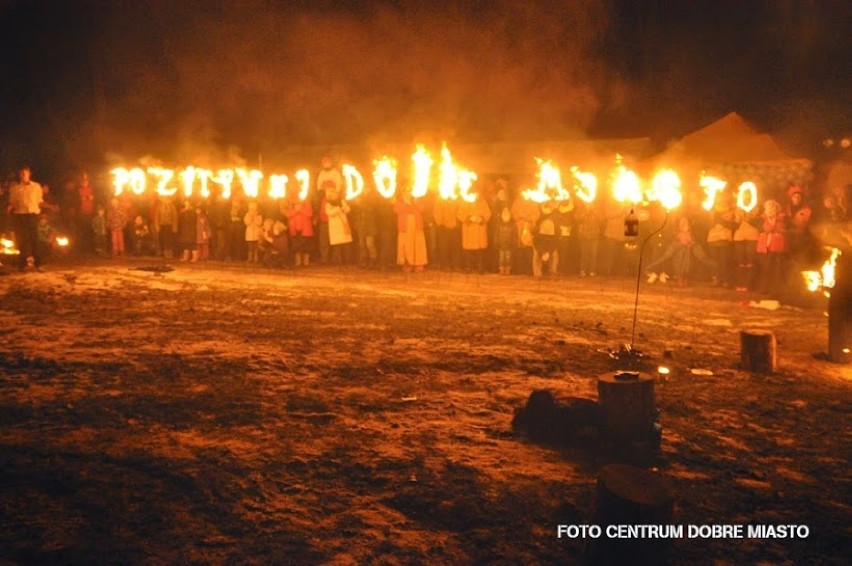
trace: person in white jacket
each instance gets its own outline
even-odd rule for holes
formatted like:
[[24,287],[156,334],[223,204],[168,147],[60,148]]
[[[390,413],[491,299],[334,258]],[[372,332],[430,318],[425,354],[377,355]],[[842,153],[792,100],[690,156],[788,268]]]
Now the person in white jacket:
[[263,218],[258,209],[257,202],[251,201],[248,206],[248,211],[244,216],[244,223],[246,227],[245,236],[245,240],[247,244],[248,252],[247,263],[258,263],[259,259],[258,244],[261,234],[263,223]]
[[328,230],[331,262],[340,265],[348,262],[348,253],[350,245],[353,241],[352,231],[348,217],[351,210],[349,204],[341,198],[340,191],[335,188],[329,188],[326,192],[325,213],[328,218]]

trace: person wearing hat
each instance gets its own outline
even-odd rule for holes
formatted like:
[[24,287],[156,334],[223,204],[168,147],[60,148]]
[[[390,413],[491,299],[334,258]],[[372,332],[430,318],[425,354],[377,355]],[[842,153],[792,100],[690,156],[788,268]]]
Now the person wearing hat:
[[810,248],[810,234],[809,225],[813,210],[804,201],[804,189],[798,185],[793,185],[788,190],[788,196],[790,200],[786,213],[789,222],[788,241],[788,252],[793,262],[806,261]]

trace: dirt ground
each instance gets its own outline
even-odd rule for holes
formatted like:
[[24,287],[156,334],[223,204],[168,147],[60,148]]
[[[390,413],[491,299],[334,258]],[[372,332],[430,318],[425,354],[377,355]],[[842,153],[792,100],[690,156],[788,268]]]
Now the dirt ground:
[[[152,262],[52,266],[45,272],[0,276],[0,563],[130,563],[541,564],[582,562],[584,541],[555,538],[558,523],[592,523],[596,476],[607,460],[600,454],[537,445],[514,436],[509,423],[532,390],[545,388],[564,396],[597,397],[596,377],[615,368],[607,352],[628,340],[633,305],[632,280],[574,279],[535,281],[527,277],[473,276],[430,272],[410,275],[314,268],[305,272],[279,272],[225,265],[186,266],[164,275],[132,269]],[[671,547],[673,564],[845,564],[850,548],[850,435],[848,423],[852,369],[813,357],[826,349],[827,327],[821,303],[772,311],[748,307],[731,291],[701,287],[682,289],[643,286],[637,343],[654,369],[668,349],[672,374],[656,384],[664,438],[657,468],[676,487],[676,524],[808,524],[808,539],[676,540]],[[773,329],[778,336],[780,372],[769,377],[738,371],[739,328]],[[712,376],[693,375],[692,369],[710,369]]]

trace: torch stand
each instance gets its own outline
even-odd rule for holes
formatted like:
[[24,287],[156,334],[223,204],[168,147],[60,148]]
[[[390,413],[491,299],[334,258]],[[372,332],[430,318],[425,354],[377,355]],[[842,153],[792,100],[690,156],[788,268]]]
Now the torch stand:
[[635,341],[638,306],[640,287],[642,275],[642,260],[645,247],[649,241],[663,230],[667,223],[669,215],[668,210],[662,223],[659,228],[646,237],[639,248],[636,286],[632,327],[631,338],[629,345],[611,353],[612,357],[620,361],[626,361],[629,367],[636,367],[643,354],[635,349]]

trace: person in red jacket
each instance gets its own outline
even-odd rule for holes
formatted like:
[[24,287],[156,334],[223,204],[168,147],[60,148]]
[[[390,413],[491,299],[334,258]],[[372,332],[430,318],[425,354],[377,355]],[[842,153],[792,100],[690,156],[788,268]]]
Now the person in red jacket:
[[761,284],[759,288],[760,293],[773,294],[778,292],[782,283],[784,268],[784,263],[788,249],[787,232],[787,215],[781,210],[781,206],[776,200],[769,200],[764,203],[764,213],[761,219],[760,230],[757,243],[758,262],[760,267]]
[[311,244],[314,238],[313,219],[313,209],[309,200],[300,201],[296,195],[291,195],[288,200],[285,212],[288,223],[290,239],[290,246],[294,255],[294,267],[309,266],[310,262]]

